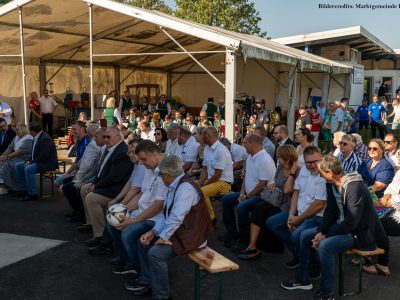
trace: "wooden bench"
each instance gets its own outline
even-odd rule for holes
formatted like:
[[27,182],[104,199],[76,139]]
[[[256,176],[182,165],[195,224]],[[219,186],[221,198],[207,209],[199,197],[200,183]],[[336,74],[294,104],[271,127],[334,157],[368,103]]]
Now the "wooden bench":
[[39,194],[40,198],[43,198],[43,183],[46,179],[50,180],[51,184],[51,193],[52,199],[54,196],[54,181],[58,175],[64,174],[59,170],[52,170],[54,171],[41,172],[39,175],[40,188],[40,192]]
[[[362,284],[363,266],[362,261],[364,257],[382,254],[386,252],[382,249],[378,248],[371,251],[364,251],[357,249],[351,249],[339,254],[339,296],[348,296],[362,293]],[[346,260],[346,256],[350,255],[359,260],[359,267],[358,290],[355,292],[345,293],[344,288],[344,272]]]
[[207,272],[206,275],[211,274],[217,275],[218,281],[218,300],[222,299],[223,273],[239,269],[239,265],[228,259],[212,249],[206,246],[206,247],[192,251],[187,255],[195,264],[195,300],[200,300],[201,281],[202,277],[201,276],[200,271],[204,271]]

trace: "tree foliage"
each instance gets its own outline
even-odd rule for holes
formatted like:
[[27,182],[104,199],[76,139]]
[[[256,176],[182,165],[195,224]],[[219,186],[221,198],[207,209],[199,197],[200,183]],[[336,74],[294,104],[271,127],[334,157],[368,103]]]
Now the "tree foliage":
[[259,23],[261,20],[259,13],[255,8],[255,6],[253,2],[246,0],[176,0],[176,8],[175,15],[182,18],[208,25],[221,27],[225,29],[242,33],[258,35],[262,37],[266,37],[266,32],[262,32]]
[[157,10],[168,14],[172,14],[172,9],[162,0],[116,0],[119,2],[147,9],[153,10]]

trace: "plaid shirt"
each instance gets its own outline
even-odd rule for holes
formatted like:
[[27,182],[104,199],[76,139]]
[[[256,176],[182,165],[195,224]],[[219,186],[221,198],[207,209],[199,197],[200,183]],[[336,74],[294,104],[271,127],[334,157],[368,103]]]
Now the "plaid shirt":
[[365,145],[361,143],[362,144],[357,144],[354,149],[354,153],[360,158],[362,163],[368,161],[370,158],[368,154],[368,147]]

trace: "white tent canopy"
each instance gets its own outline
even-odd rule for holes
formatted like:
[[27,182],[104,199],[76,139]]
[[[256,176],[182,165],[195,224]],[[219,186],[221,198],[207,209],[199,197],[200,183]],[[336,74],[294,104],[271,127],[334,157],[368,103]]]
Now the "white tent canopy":
[[[351,67],[255,36],[236,33],[219,28],[194,23],[161,13],[130,6],[108,0],[69,0],[64,2],[49,0],[14,0],[0,8],[0,57],[6,58],[12,56],[21,57],[23,66],[25,60],[41,63],[54,63],[91,64],[91,74],[93,74],[93,65],[122,66],[129,66],[139,70],[156,70],[164,72],[170,72],[194,60],[225,89],[227,127],[228,137],[233,130],[232,120],[234,115],[232,103],[236,93],[236,57],[242,56],[245,62],[248,59],[264,60],[287,64],[296,67],[300,70],[313,70],[332,74],[351,73]],[[206,68],[201,64],[200,60],[221,53],[225,53],[225,82],[221,82]],[[93,96],[93,81],[91,83],[91,95]],[[26,102],[25,103],[25,117],[27,121]],[[26,101],[26,91],[23,95]]]

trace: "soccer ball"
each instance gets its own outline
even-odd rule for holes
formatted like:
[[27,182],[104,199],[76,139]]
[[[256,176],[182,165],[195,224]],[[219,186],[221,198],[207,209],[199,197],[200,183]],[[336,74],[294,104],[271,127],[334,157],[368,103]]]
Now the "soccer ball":
[[127,206],[123,204],[118,203],[109,207],[107,211],[106,218],[108,223],[113,226],[120,224],[125,219],[123,218],[129,217],[128,207]]

